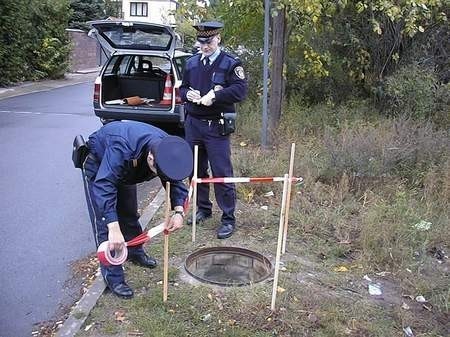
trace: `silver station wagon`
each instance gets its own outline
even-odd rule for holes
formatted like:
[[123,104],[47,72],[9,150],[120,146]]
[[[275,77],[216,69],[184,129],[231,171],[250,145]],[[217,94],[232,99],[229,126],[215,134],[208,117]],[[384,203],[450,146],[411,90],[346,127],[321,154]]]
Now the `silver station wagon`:
[[179,94],[179,88],[185,62],[192,54],[181,50],[177,48],[181,43],[180,39],[171,27],[162,25],[138,22],[103,20],[90,22],[92,29],[89,36],[96,38],[100,44],[103,52],[108,58],[95,81],[93,104],[95,113],[104,123],[114,120],[133,120],[149,123],[159,127],[172,134],[183,135],[184,109]]

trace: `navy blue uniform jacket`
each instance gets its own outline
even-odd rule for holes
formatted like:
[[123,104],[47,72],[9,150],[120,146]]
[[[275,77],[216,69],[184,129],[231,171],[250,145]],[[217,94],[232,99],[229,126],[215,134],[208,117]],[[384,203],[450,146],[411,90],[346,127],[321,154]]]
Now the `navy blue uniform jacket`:
[[[94,155],[99,163],[99,167],[93,185],[93,198],[106,224],[119,220],[116,209],[117,199],[117,186],[121,184],[136,184],[157,177],[149,168],[147,162],[148,152],[163,138],[167,136],[165,132],[148,124],[137,122],[122,122],[118,121],[108,123],[90,136],[88,143],[90,153]],[[182,206],[187,196],[187,189],[183,182],[171,182],[171,207]],[[161,178],[164,188],[166,181]]]
[[[180,87],[180,93],[182,100],[186,102],[185,108],[188,114],[199,119],[219,119],[221,113],[231,112],[235,112],[234,103],[244,100],[247,94],[247,84],[241,64],[240,60],[221,50],[220,54],[211,66],[205,67],[200,60],[201,54],[196,54],[188,59],[185,66],[182,83]],[[188,101],[186,95],[190,88],[200,91],[200,95],[203,96],[211,90],[219,86],[223,88],[220,90],[215,89],[215,100],[212,106],[205,106],[196,104]]]

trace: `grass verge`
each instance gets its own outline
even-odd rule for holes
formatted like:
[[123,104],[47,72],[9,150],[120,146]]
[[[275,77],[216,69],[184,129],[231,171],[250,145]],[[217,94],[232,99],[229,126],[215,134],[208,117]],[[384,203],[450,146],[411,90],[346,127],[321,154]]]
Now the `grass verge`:
[[[275,258],[282,184],[239,184],[237,209],[238,231],[229,239],[223,241],[215,239],[215,230],[221,215],[215,210],[214,217],[198,227],[197,242],[192,244],[189,226],[171,236],[170,247],[169,301],[162,303],[162,267],[146,270],[127,263],[125,267],[128,281],[137,294],[133,300],[123,301],[106,292],[88,318],[79,336],[344,336],[402,336],[409,327],[416,336],[448,336],[450,312],[449,263],[446,254],[450,240],[449,221],[450,180],[448,139],[442,130],[409,121],[390,120],[376,115],[366,107],[353,103],[337,109],[289,106],[279,129],[279,141],[271,153],[259,148],[256,133],[261,124],[249,104],[239,123],[241,132],[233,137],[233,154],[236,176],[282,176],[288,169],[290,142],[296,142],[295,173],[304,177],[306,183],[293,189],[290,215],[287,253],[283,256],[276,313],[270,311],[272,279],[247,287],[223,288],[200,284],[186,276],[183,264],[187,255],[201,247],[226,245],[252,249],[266,256],[273,262]],[[162,260],[162,241],[159,237],[148,247],[149,253]],[[382,295],[372,296],[368,290],[374,284],[381,289]],[[164,214],[161,209],[155,219],[155,224],[160,222]],[[308,118],[321,109],[323,118]],[[396,155],[385,152],[395,146]],[[307,127],[301,127],[302,119],[308,120]],[[369,138],[377,141],[362,141]]]

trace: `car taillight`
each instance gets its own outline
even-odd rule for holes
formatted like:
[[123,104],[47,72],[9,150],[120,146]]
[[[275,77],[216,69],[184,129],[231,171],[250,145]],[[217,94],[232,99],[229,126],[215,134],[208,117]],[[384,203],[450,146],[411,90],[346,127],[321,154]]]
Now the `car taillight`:
[[100,77],[97,77],[94,84],[94,92],[93,99],[94,103],[100,104],[100,95],[101,85],[101,81]]

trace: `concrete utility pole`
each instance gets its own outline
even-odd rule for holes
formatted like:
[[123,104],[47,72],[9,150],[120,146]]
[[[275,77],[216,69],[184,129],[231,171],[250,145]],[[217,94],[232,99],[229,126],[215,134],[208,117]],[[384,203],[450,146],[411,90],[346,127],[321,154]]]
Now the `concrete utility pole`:
[[262,123],[261,140],[261,144],[263,148],[268,148],[268,114],[267,110],[268,106],[268,77],[269,43],[269,28],[270,0],[265,0],[265,5],[264,28],[264,45],[263,68],[263,100]]

